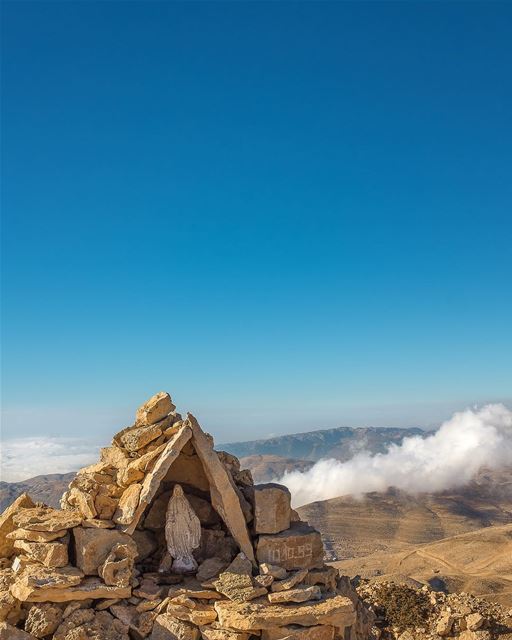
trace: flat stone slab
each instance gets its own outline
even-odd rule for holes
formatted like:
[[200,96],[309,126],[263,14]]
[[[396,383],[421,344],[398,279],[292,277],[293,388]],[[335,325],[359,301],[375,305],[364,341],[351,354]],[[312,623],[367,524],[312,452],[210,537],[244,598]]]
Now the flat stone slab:
[[291,515],[291,495],[289,489],[285,486],[274,483],[256,484],[253,489],[254,515],[253,525],[255,533],[260,534],[274,534],[288,529],[290,525]]
[[242,631],[270,629],[287,625],[299,625],[303,626],[328,625],[342,628],[352,625],[356,619],[355,607],[349,598],[340,595],[313,603],[293,604],[270,604],[250,602],[246,603],[238,603],[230,601],[219,601],[214,604],[220,626]]
[[13,521],[16,526],[20,528],[34,531],[51,532],[55,532],[76,527],[80,525],[83,519],[82,515],[77,511],[63,510],[59,510],[48,507],[36,507],[32,508],[21,509],[13,517]]
[[11,588],[11,593],[17,598],[22,601],[29,602],[57,602],[78,601],[90,599],[102,599],[127,598],[131,597],[131,587],[122,588],[113,586],[107,586],[98,578],[86,578],[79,585],[59,588],[51,587],[40,587],[36,585],[24,585],[17,581]]
[[324,551],[320,533],[306,523],[300,522],[293,522],[290,529],[274,535],[260,535],[256,546],[256,556],[259,563],[266,563],[280,566],[288,570],[319,568],[323,567],[323,559]]

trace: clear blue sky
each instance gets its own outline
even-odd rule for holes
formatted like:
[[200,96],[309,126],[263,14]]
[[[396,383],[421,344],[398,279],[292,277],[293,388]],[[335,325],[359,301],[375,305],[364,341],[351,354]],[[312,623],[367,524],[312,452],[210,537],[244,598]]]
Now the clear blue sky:
[[467,404],[512,398],[512,2],[283,2],[57,2],[4,2],[2,82],[3,338],[3,437],[84,434],[100,438],[129,421],[136,406],[155,390],[169,389],[181,410],[193,410],[220,441],[343,424],[432,424]]

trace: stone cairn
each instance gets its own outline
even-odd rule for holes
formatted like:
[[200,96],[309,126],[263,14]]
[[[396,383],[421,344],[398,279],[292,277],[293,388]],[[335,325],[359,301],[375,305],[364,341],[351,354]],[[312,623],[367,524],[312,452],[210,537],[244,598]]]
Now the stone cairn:
[[[213,449],[213,441],[190,413],[185,419],[177,413],[168,393],[159,392],[137,410],[135,423],[115,435],[111,446],[101,449],[100,462],[80,470],[61,499],[61,510],[34,503],[27,494],[20,495],[0,517],[0,640],[129,640],[248,640],[255,637],[264,640],[363,640],[369,637],[371,616],[334,568],[325,565],[321,536],[291,509],[289,489],[277,484],[254,485],[249,471],[241,469],[236,457]],[[176,545],[186,549],[187,563],[194,571],[183,573],[183,559],[175,572],[170,552]],[[187,522],[193,522],[194,531],[189,545]],[[173,507],[168,508],[174,491]]]

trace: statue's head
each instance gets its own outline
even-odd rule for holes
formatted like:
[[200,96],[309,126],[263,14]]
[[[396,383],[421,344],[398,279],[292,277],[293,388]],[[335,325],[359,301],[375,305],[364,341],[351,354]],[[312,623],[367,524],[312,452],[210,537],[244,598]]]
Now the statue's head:
[[181,485],[177,484],[176,484],[173,491],[173,497],[180,498],[184,496],[184,493],[182,488]]

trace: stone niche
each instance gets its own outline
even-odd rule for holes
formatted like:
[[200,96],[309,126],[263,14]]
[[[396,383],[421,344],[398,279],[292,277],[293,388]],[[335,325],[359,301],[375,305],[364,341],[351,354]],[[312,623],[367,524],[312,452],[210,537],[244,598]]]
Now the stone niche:
[[192,444],[189,440],[185,445],[161,482],[155,496],[146,509],[135,532],[139,540],[143,540],[146,547],[152,546],[154,549],[150,555],[143,555],[138,563],[143,571],[157,571],[166,551],[165,528],[166,511],[175,486],[179,484],[201,524],[201,545],[192,553],[199,564],[210,558],[218,558],[227,563],[235,557],[239,550],[222,519],[212,505],[209,482],[202,463]]

